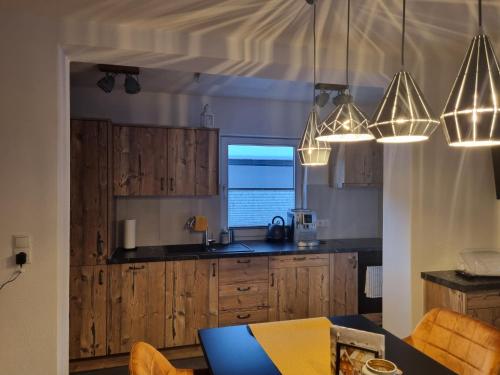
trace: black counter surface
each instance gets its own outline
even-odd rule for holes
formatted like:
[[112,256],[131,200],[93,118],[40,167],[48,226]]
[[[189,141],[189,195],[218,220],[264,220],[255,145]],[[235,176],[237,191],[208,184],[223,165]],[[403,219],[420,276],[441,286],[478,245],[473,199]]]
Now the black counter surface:
[[374,251],[382,251],[382,240],[379,238],[363,238],[359,239],[338,239],[321,241],[319,246],[304,248],[299,248],[296,244],[289,242],[273,243],[265,241],[248,241],[238,242],[228,245],[219,245],[211,246],[208,251],[200,244],[186,245],[146,246],[142,247],[138,247],[134,250],[117,249],[108,260],[108,264],[136,263],[143,262],[206,259],[233,257],[284,255],[302,254],[311,253],[324,253]]
[[466,277],[459,275],[453,269],[448,271],[444,271],[422,272],[421,275],[422,279],[436,283],[452,289],[464,292],[468,292],[489,290],[500,289],[500,277]]

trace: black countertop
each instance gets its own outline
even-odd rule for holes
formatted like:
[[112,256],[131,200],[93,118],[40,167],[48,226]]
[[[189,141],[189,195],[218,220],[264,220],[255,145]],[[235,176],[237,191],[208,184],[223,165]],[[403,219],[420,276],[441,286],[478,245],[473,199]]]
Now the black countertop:
[[466,277],[458,274],[453,269],[448,271],[444,271],[422,272],[421,275],[422,279],[436,283],[452,289],[464,292],[468,292],[489,290],[500,289],[500,277]]
[[288,242],[278,243],[273,243],[265,241],[244,241],[225,246],[223,245],[214,245],[214,251],[207,251],[200,244],[186,245],[148,246],[138,247],[134,250],[125,250],[121,248],[117,249],[108,260],[108,264],[116,264],[161,261],[167,261],[201,259],[209,259],[231,257],[263,256],[280,255],[288,255],[310,253],[328,253],[362,251],[382,251],[382,240],[379,238],[362,238],[358,239],[338,239],[321,241],[319,246],[304,248],[299,248],[296,244]]

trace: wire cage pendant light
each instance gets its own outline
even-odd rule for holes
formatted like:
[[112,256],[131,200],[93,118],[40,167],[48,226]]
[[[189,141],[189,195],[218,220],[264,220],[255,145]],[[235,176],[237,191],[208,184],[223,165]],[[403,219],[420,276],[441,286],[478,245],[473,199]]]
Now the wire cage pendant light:
[[[336,107],[333,110],[322,123],[319,128],[319,135],[317,139],[321,141],[332,142],[350,142],[367,141],[375,138],[368,129],[369,122],[363,113],[354,103],[353,97],[348,92],[342,92],[335,100]],[[346,55],[346,84],[349,88],[349,48],[350,26],[350,0],[348,0],[347,8],[347,32]]]
[[441,117],[444,128],[445,136],[450,146],[457,147],[475,147],[500,145],[500,71],[499,64],[489,38],[482,31],[482,17],[481,0],[478,3],[479,13],[479,34],[474,37],[470,44],[460,70],[453,86]]
[[315,102],[316,70],[316,0],[308,0],[307,3],[312,4],[313,10],[313,61],[313,90],[312,94],[313,101],[313,105],[309,114],[305,129],[297,149],[299,156],[301,165],[306,166],[323,166],[328,165],[329,158],[331,150],[330,146],[325,142],[320,141],[316,139],[318,135],[318,117],[317,108]]
[[393,78],[381,102],[373,115],[372,122],[369,128],[377,140],[377,142],[384,143],[407,143],[424,141],[429,138],[439,125],[439,120],[434,116],[419,87],[409,72],[405,71],[404,66],[404,52],[406,9],[406,0],[403,0],[403,11],[401,53],[401,62],[402,68]]

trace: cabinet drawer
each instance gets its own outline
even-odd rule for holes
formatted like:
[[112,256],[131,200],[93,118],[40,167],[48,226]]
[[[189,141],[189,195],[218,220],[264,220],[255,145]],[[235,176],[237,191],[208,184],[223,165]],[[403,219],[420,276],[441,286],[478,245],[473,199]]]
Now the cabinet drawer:
[[268,257],[240,257],[236,258],[224,258],[219,260],[219,285],[234,284],[253,281],[263,281],[267,283],[268,277]]
[[250,309],[235,311],[231,311],[221,312],[219,315],[219,326],[223,326],[236,325],[266,322],[268,321],[268,308],[262,308],[260,309]]
[[230,310],[244,309],[255,308],[264,308],[268,306],[268,295],[263,293],[259,294],[243,294],[231,296],[219,297],[219,311],[222,312]]
[[295,254],[297,255],[276,256],[270,257],[269,262],[269,268],[305,267],[320,266],[329,266],[329,254],[311,254],[307,255]]
[[492,291],[487,291],[472,293],[467,293],[467,309],[490,308],[496,308],[500,307],[500,290],[496,290]]

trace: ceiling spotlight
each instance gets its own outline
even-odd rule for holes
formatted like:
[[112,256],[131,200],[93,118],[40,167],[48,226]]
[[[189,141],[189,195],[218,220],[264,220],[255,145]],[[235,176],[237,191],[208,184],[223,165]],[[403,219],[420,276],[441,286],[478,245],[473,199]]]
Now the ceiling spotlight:
[[126,76],[124,85],[126,93],[131,94],[135,94],[140,92],[141,91],[141,87],[138,81],[138,79],[129,74],[126,75]]
[[113,90],[115,82],[114,74],[110,73],[106,73],[104,77],[100,79],[97,83],[97,86],[102,89],[105,93],[109,93]]
[[321,108],[325,106],[328,103],[330,95],[326,91],[322,90],[321,91],[317,96],[316,94],[315,100],[316,104]]

